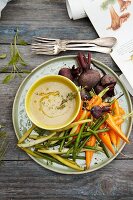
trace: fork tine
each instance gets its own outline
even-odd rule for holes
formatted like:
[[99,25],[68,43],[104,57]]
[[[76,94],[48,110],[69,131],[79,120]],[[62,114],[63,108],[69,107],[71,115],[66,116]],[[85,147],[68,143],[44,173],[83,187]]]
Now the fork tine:
[[51,51],[54,52],[54,47],[48,47],[36,46],[32,46],[32,51],[37,52],[47,52]]
[[48,41],[39,39],[35,39],[35,42],[37,42],[45,44],[49,43],[50,44],[55,44],[57,42],[55,41]]
[[38,37],[34,37],[35,42],[36,41],[40,41],[45,43],[49,42],[53,42],[57,40],[57,39],[52,38]]
[[52,47],[32,47],[32,50],[36,51],[39,50],[44,51],[42,50],[46,51],[50,51],[55,49]]
[[54,55],[54,52],[52,51],[45,51],[47,52],[42,51],[39,51],[35,52],[36,54],[49,55]]
[[54,44],[50,43],[43,44],[41,43],[33,43],[32,46],[36,47],[36,46],[49,47],[54,47]]

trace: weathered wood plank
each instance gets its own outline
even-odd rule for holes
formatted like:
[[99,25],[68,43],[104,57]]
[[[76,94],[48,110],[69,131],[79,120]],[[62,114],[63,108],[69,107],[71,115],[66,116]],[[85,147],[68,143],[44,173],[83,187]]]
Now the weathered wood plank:
[[[17,90],[22,80],[16,79],[8,85],[1,84],[5,74],[0,74],[0,123],[6,124],[6,129],[9,135],[9,147],[5,158],[5,162],[0,167],[0,199],[4,200],[11,199],[36,199],[44,199],[51,200],[55,199],[62,200],[60,199],[69,200],[93,200],[97,199],[102,200],[113,200],[117,199],[124,200],[133,200],[133,174],[132,145],[127,145],[122,152],[128,156],[126,157],[120,155],[111,163],[109,165],[98,171],[90,174],[80,175],[72,176],[74,175],[60,175],[42,168],[29,158],[30,157],[16,147],[17,140],[12,125],[12,105]],[[75,21],[71,21],[68,17],[65,5],[65,0],[56,0],[58,1],[50,0],[14,0],[9,3],[2,13],[2,18],[0,21],[0,53],[6,52],[8,56],[6,60],[0,60],[0,69],[5,66],[9,58],[9,45],[12,41],[16,28],[19,28],[21,38],[25,39],[30,44],[32,40],[32,36],[37,35],[50,37],[63,38],[91,39],[98,37],[93,27],[88,19],[79,20]],[[27,69],[33,70],[38,65],[53,57],[43,56],[36,56],[31,54],[30,46],[18,46],[28,64]],[[115,71],[120,72],[112,60],[109,55],[97,54],[93,53],[93,57],[103,62],[111,67]],[[133,140],[133,134],[130,135],[131,144]],[[59,55],[67,55],[72,53],[67,52]]]
[[[2,14],[2,18],[0,22],[0,42],[3,43],[10,43],[14,34],[14,30],[19,29],[20,33],[23,38],[29,40],[27,41],[31,43],[32,36],[35,35],[40,35],[50,37],[71,38],[78,38],[76,39],[83,38],[94,38],[98,37],[92,26],[90,21],[88,19],[84,19],[75,21],[71,21],[68,16],[66,9],[65,2],[65,0],[55,1],[38,1],[30,3],[30,1],[26,1],[26,3],[22,1],[18,0],[19,1],[14,1],[9,3]],[[14,8],[15,10],[15,15],[14,12]]]
[[[20,34],[22,38],[26,40],[30,43],[31,43],[33,35],[34,36],[41,36],[54,38],[69,39],[67,38],[74,39],[93,39],[97,37],[98,37],[96,33],[93,28],[89,28],[88,26],[83,27],[81,25],[80,23],[75,27],[70,23],[71,25],[68,27],[67,28],[64,21],[61,22],[63,23],[57,26],[56,24],[50,26],[50,22],[47,24],[40,22],[34,23],[36,22],[30,23],[26,22],[28,23],[16,21],[11,23],[13,24],[11,25],[9,21],[8,23],[6,22],[3,26],[1,21],[0,24],[0,43],[9,43],[11,42],[16,29],[18,28]],[[82,27],[80,30],[82,31],[79,31],[79,27]]]
[[[3,20],[16,21],[38,21],[44,21],[48,22],[48,20],[52,20],[56,18],[55,23],[56,23],[60,20],[64,20],[69,21],[69,18],[66,9],[65,0],[58,0],[54,1],[48,0],[43,1],[41,0],[36,0],[38,1],[33,0],[31,4],[31,1],[30,1],[16,0],[18,1],[14,1],[10,2],[4,10],[2,14],[2,18]],[[12,12],[15,8],[15,16],[13,12]],[[10,12],[10,16],[9,14]],[[68,17],[65,17],[66,16]]]
[[[31,45],[24,46],[20,46],[20,44],[18,47],[20,51],[22,56],[28,65],[26,68],[26,69],[31,70],[35,68],[37,66],[46,61],[56,57],[57,56],[50,56],[40,55],[36,55],[31,52]],[[120,71],[119,69],[114,62],[110,56],[111,55],[107,55],[99,53],[92,53],[92,56],[93,58],[98,60],[109,66],[112,70],[117,72]],[[0,54],[5,53],[7,54],[7,58],[5,59],[1,59],[0,62],[0,70],[9,62],[10,58],[10,45],[1,45],[0,48]],[[58,55],[58,56],[71,55],[75,55],[79,52],[72,52],[68,51],[70,52],[63,52]]]
[[131,199],[133,196],[133,161],[129,161],[125,163],[125,161],[115,161],[111,164],[95,172],[82,175],[65,175],[57,174],[48,170],[44,169],[31,161],[16,161],[12,162],[4,162],[1,167],[0,174],[0,196],[2,200],[5,198],[10,199],[47,199],[51,200],[56,199],[61,199],[70,200],[77,199],[84,200],[93,199],[91,200],[98,199],[117,199],[121,200],[126,199]]

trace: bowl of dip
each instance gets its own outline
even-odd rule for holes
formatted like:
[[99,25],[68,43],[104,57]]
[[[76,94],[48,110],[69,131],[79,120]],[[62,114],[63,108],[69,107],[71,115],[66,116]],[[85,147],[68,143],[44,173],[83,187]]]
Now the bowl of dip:
[[32,122],[34,124],[39,127],[43,129],[50,130],[55,130],[66,127],[68,125],[72,122],[73,122],[79,112],[81,104],[81,100],[80,93],[78,88],[72,81],[65,77],[58,75],[48,75],[42,78],[41,78],[34,83],[29,89],[26,95],[25,102],[25,106],[26,112],[29,118]]

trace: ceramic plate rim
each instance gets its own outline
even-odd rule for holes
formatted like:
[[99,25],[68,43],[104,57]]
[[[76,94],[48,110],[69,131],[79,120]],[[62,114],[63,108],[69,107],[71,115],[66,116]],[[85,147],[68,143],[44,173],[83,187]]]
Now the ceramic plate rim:
[[[32,75],[32,74],[44,65],[46,65],[50,62],[52,62],[59,59],[70,58],[76,58],[76,55],[69,55],[65,56],[61,56],[54,58],[48,60],[39,65],[34,69],[31,72],[21,83],[17,91],[13,102],[12,115],[12,120],[14,129],[17,139],[19,139],[19,135],[17,134],[15,122],[15,116],[14,118],[15,110],[15,104],[17,100],[17,98],[19,94],[19,92],[23,86],[23,85]],[[118,151],[113,157],[109,159],[104,163],[103,163],[95,168],[84,171],[78,172],[77,171],[73,172],[66,172],[68,171],[63,172],[50,167],[47,165],[43,166],[45,165],[39,161],[39,160],[28,154],[35,162],[42,166],[42,167],[55,172],[62,174],[83,174],[92,172],[100,169],[107,165],[117,157],[120,152],[121,152],[124,147],[126,143],[124,142],[121,146]],[[126,98],[127,100],[128,98],[128,103],[131,110],[132,110],[132,104],[131,99],[128,92],[123,83],[120,79],[118,75],[110,68],[105,64],[97,60],[93,59],[90,59],[96,63],[101,64],[117,78],[121,84],[124,89],[125,94]],[[127,134],[127,137],[129,137],[132,129],[132,124],[133,120],[131,119],[130,118],[130,122]]]

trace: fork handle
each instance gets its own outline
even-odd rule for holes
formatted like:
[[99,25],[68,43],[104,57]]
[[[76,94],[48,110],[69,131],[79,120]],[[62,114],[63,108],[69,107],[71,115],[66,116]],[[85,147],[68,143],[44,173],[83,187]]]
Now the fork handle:
[[73,43],[94,43],[96,41],[94,40],[61,40],[64,42],[68,44]]
[[75,50],[88,51],[98,52],[101,53],[110,54],[112,52],[112,48],[103,47],[99,47],[95,46],[96,47],[92,47],[80,48],[65,48],[64,51],[71,50],[69,51],[73,50],[71,51]]
[[99,46],[91,43],[85,43],[77,44],[79,43],[75,44],[66,44],[67,49],[68,48],[73,47],[79,48],[77,47],[92,47]]

